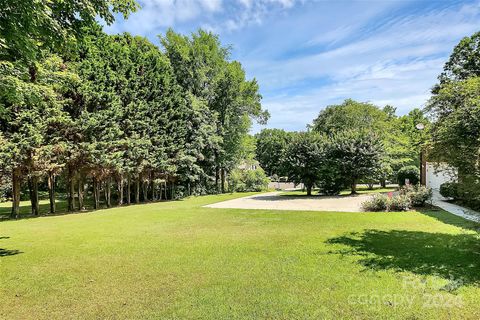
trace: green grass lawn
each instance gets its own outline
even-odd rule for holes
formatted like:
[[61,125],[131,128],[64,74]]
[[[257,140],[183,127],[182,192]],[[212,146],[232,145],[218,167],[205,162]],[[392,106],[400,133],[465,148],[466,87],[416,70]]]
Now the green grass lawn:
[[[362,186],[358,186],[357,189],[357,193],[360,194],[364,194],[383,193],[396,191],[398,189],[395,187],[388,187],[384,188],[380,187],[375,187],[371,190],[366,187]],[[292,191],[286,191],[281,193],[280,195],[285,196],[306,196],[307,194],[306,190],[296,190]],[[341,190],[340,195],[350,195],[351,193],[351,189]],[[312,195],[314,196],[318,194],[318,190],[312,190]]]
[[180,201],[138,205],[86,213],[0,222],[0,319],[7,319],[330,319],[480,319],[480,241],[479,226],[441,211],[389,213],[349,213],[281,211],[203,208],[202,205],[245,195],[234,194],[193,198]]

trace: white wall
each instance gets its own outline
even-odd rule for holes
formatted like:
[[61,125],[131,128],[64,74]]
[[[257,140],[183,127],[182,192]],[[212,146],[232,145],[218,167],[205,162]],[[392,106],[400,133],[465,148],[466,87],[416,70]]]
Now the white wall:
[[437,190],[439,189],[441,184],[445,182],[453,181],[457,181],[457,172],[455,168],[450,167],[446,164],[442,163],[436,163],[426,162],[426,186],[431,188]]

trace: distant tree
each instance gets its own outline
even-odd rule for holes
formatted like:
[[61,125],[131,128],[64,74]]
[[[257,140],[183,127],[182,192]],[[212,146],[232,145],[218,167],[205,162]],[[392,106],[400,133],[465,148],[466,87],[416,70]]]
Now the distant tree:
[[281,176],[285,175],[282,169],[282,157],[285,150],[292,138],[292,134],[281,129],[263,129],[261,132],[255,135],[256,145],[256,158],[259,162],[261,166],[269,176],[278,175],[276,176]]
[[384,153],[382,142],[375,134],[364,130],[352,130],[348,131],[343,131],[336,134],[332,137],[331,143],[328,144],[328,148],[326,153],[326,157],[334,160],[339,169],[340,175],[351,185],[351,193],[355,195],[357,182],[361,179],[367,178],[375,174],[381,167],[382,161],[382,157]]
[[368,130],[382,134],[386,130],[387,126],[388,114],[383,111],[376,106],[370,103],[358,102],[351,99],[347,99],[341,104],[328,106],[323,110],[320,113],[317,118],[313,120],[312,129],[317,132],[322,133],[330,136],[336,133],[348,130]]
[[[409,114],[399,117],[395,115],[396,110],[393,106],[387,105],[382,109],[370,103],[363,103],[348,99],[343,104],[330,106],[320,112],[319,116],[315,119],[312,126],[315,131],[332,136],[336,133],[353,130],[360,130],[370,132],[375,135],[381,140],[384,147],[384,153],[382,156],[382,169],[368,179],[372,184],[374,180],[385,186],[386,179],[394,179],[398,170],[402,167],[408,165],[420,166],[419,159],[420,151],[425,142],[428,138],[428,126],[429,122],[421,110],[417,109],[412,110]],[[423,123],[426,128],[421,131],[415,128],[418,123]]]
[[319,182],[321,176],[320,173],[324,152],[324,140],[322,136],[316,133],[306,132],[301,132],[295,134],[290,142],[284,151],[283,162],[283,166],[289,178],[296,183],[303,183],[307,191],[307,195],[311,196],[313,187]]

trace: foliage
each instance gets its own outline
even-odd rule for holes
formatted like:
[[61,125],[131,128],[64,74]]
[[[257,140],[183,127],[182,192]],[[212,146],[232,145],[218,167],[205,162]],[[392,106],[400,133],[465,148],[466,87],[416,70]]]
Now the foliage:
[[318,134],[309,132],[301,132],[294,135],[294,137],[286,148],[283,157],[283,166],[290,180],[297,184],[303,183],[307,190],[307,194],[310,195],[314,185],[320,181],[321,173],[322,161],[324,157],[324,138]]
[[360,130],[370,130],[376,132],[384,132],[386,128],[387,114],[372,104],[359,102],[347,98],[342,104],[328,106],[320,112],[319,116],[313,121],[312,128],[315,132],[323,133],[330,136],[343,131],[355,129]]
[[480,76],[480,32],[476,32],[472,36],[463,38],[455,47],[447,62],[445,63],[443,71],[439,77],[440,85],[435,88],[434,91],[446,83],[453,81],[461,81],[472,77],[476,77]]
[[255,135],[256,145],[256,158],[269,176],[277,175],[278,176],[282,176],[287,175],[284,171],[282,167],[283,162],[282,157],[285,150],[292,138],[293,133],[287,132],[281,129],[263,129],[261,132]]
[[42,50],[71,49],[67,46],[73,46],[73,41],[80,37],[84,28],[96,26],[98,17],[108,24],[114,23],[115,14],[121,13],[125,18],[139,7],[134,0],[107,0],[91,1],[57,0],[47,1],[25,0],[20,1],[10,0],[3,0],[0,12],[0,60],[19,61],[17,60],[30,61],[37,60]]
[[411,206],[411,204],[410,197],[401,194],[388,198],[387,209],[389,211],[394,211],[392,212],[399,211],[408,211]]
[[[129,35],[106,35],[98,26],[82,29],[82,36],[68,54],[68,60],[46,53],[36,64],[33,70],[22,63],[2,62],[0,82],[0,138],[6,142],[0,145],[0,172],[6,172],[12,177],[13,203],[12,216],[17,218],[21,191],[27,184],[32,201],[32,214],[39,214],[38,190],[46,179],[50,193],[51,213],[55,212],[55,190],[58,186],[67,192],[69,211],[85,209],[84,196],[91,192],[94,197],[94,208],[98,208],[103,198],[108,208],[114,198],[118,204],[164,199],[172,199],[193,194],[217,192],[219,184],[223,187],[230,171],[245,159],[254,159],[255,141],[248,133],[252,120],[266,121],[268,113],[261,109],[258,85],[255,80],[247,80],[240,63],[229,59],[228,49],[222,47],[217,36],[201,30],[190,38],[181,36],[169,31],[168,35],[173,39],[184,39],[195,65],[176,59],[177,42],[164,41],[166,49],[165,53],[146,39]],[[189,73],[182,73],[183,68],[189,68]]]
[[210,154],[208,167],[214,168],[215,182],[215,188],[224,191],[226,174],[237,166],[242,157],[242,145],[251,125],[253,118],[260,123],[265,123],[269,116],[268,112],[261,108],[258,83],[255,79],[247,81],[245,73],[240,63],[236,61],[230,61],[230,48],[221,45],[218,36],[204,30],[200,30],[189,37],[181,35],[170,29],[160,40],[166,55],[172,65],[175,78],[177,82],[183,89],[196,97],[204,103],[213,116],[211,122],[214,126],[217,141],[208,145],[205,153]]
[[416,207],[420,207],[424,206],[427,202],[431,201],[433,195],[432,190],[433,189],[418,184],[416,185],[407,185],[403,186],[400,190],[400,194],[405,196],[409,198],[411,206]]
[[371,176],[381,168],[382,156],[384,151],[382,143],[376,135],[367,131],[361,130],[352,130],[348,131],[343,131],[335,134],[327,145],[326,158],[334,162],[330,164],[338,168],[339,176],[343,178],[345,182],[351,186],[352,193],[356,193],[356,185],[359,180]]
[[448,198],[458,199],[459,197],[459,183],[457,182],[446,182],[440,185],[440,189],[439,191],[442,196]]
[[371,212],[380,211],[394,212],[401,211],[408,211],[411,205],[410,198],[406,195],[402,194],[396,195],[390,197],[386,195],[382,194],[375,194],[367,200],[362,203],[362,209],[365,211],[373,211]]
[[[388,105],[383,108],[380,108],[370,103],[363,103],[348,99],[344,103],[337,105],[329,106],[320,112],[319,116],[313,121],[312,127],[314,131],[326,134],[332,136],[336,133],[353,130],[366,131],[376,135],[382,142],[384,150],[381,161],[380,167],[365,178],[367,182],[372,184],[380,182],[384,186],[386,180],[394,180],[397,172],[402,167],[408,165],[420,165],[419,155],[429,136],[429,122],[421,110],[415,109],[400,117],[395,116],[396,109]],[[425,130],[419,130],[415,127],[420,123],[424,124]]]
[[386,211],[388,207],[388,204],[389,200],[387,195],[383,194],[375,194],[361,204],[363,210],[366,211],[370,211],[374,212],[379,211]]
[[462,199],[464,203],[473,207],[479,207],[480,197],[478,190],[478,178],[480,174],[479,158],[480,150],[479,128],[480,127],[480,33],[478,32],[469,37],[464,37],[456,47],[444,67],[444,71],[439,77],[439,84],[434,87],[432,96],[427,105],[427,110],[435,121],[432,128],[432,138],[431,149],[428,156],[435,161],[448,163],[451,167],[458,169],[458,187],[446,188],[445,192],[450,193]]
[[400,186],[404,186],[405,184],[406,179],[408,179],[410,184],[411,184],[415,185],[419,183],[420,177],[420,172],[418,167],[414,166],[405,166],[400,169],[397,174],[397,181]]
[[262,168],[257,168],[253,170],[237,169],[232,170],[228,180],[230,192],[256,192],[263,191],[267,190],[268,186],[269,180]]

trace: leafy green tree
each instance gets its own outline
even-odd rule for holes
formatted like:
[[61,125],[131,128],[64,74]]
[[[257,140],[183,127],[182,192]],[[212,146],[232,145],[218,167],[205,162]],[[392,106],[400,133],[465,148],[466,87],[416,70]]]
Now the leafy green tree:
[[286,148],[283,157],[285,172],[288,173],[288,177],[296,184],[303,183],[307,191],[307,195],[311,196],[313,187],[319,182],[321,176],[320,172],[324,155],[324,140],[321,135],[309,132],[301,132],[295,134],[292,140]]
[[256,158],[259,162],[261,166],[270,177],[274,175],[281,176],[285,175],[282,169],[282,157],[285,150],[292,137],[292,133],[289,133],[281,129],[263,129],[261,132],[255,135],[256,145]]
[[358,181],[372,176],[375,172],[381,168],[382,158],[384,152],[382,142],[376,135],[368,131],[362,130],[351,130],[337,133],[333,136],[331,141],[327,146],[326,157],[330,159],[335,159],[335,162],[339,169],[340,174],[350,185],[352,194],[356,194],[356,186]]
[[[447,62],[445,63],[443,71],[439,76],[440,86],[445,83],[452,81],[459,81],[468,79],[468,78],[480,76],[480,32],[476,32],[472,36],[463,38],[455,47]],[[434,92],[440,88],[438,85],[434,87]]]
[[67,120],[62,108],[63,99],[56,85],[51,84],[52,79],[59,81],[65,71],[54,67],[54,65],[59,66],[57,58],[56,62],[49,60],[44,61],[38,68],[38,75],[33,83],[27,68],[20,64],[2,63],[0,67],[3,75],[0,79],[0,105],[4,111],[0,115],[0,130],[3,134],[4,143],[0,146],[0,151],[4,160],[3,165],[8,167],[11,172],[13,205],[12,206],[12,217],[18,217],[19,213],[20,189],[24,178],[28,180],[32,205],[32,214],[39,215],[38,190],[38,180],[53,168],[60,166],[57,156],[61,152],[62,142],[57,130],[59,126],[63,126]]
[[433,95],[428,102],[426,110],[434,120],[431,129],[431,141],[427,156],[439,162],[445,162],[458,170],[459,185],[458,190],[465,202],[472,206],[477,207],[480,202],[479,181],[480,172],[479,163],[480,141],[479,136],[480,120],[480,31],[469,37],[465,37],[454,49],[442,72],[439,77],[439,83],[432,90]]
[[347,99],[341,104],[328,106],[320,112],[319,116],[313,121],[312,128],[314,131],[331,136],[334,134],[342,131],[355,129],[358,130],[369,130],[373,132],[384,133],[388,127],[387,122],[389,114],[386,113],[373,104],[360,102],[355,101],[351,99]]
[[217,147],[212,150],[207,150],[203,152],[213,154],[215,183],[215,189],[220,188],[221,192],[225,191],[226,174],[238,164],[242,151],[242,142],[251,125],[252,118],[264,123],[268,117],[268,113],[262,110],[260,102],[261,98],[256,80],[246,80],[245,72],[238,61],[230,61],[230,48],[222,46],[217,36],[206,31],[200,30],[189,37],[180,35],[169,29],[164,37],[160,37],[163,48],[173,67],[177,82],[186,90],[202,101],[214,115],[216,134],[218,143],[206,145]]
[[87,28],[97,24],[97,17],[101,18],[108,24],[114,23],[115,13],[120,13],[127,17],[129,13],[136,10],[138,6],[134,0],[103,0],[93,1],[57,0],[47,1],[25,0],[20,1],[10,0],[3,0],[0,12],[0,59],[30,61],[36,60],[43,50],[55,50],[67,46],[72,46],[75,39],[81,35],[83,28]]
[[480,77],[473,77],[466,80],[444,84],[440,90],[430,100],[427,107],[435,121],[432,125],[432,148],[430,151],[430,156],[435,159],[446,162],[455,167],[472,174],[476,175],[480,174],[478,165],[480,145],[479,139],[480,125]]

